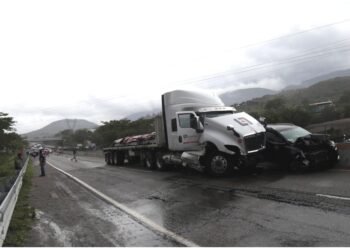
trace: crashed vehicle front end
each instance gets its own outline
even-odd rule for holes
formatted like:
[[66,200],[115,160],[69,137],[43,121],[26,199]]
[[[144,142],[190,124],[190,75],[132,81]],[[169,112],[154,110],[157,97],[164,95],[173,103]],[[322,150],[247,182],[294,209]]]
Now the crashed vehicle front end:
[[330,140],[328,135],[318,134],[312,134],[308,131],[292,124],[271,124],[267,126],[267,148],[265,154],[266,158],[271,161],[276,161],[288,166],[290,169],[295,170],[299,168],[306,169],[320,167],[332,167],[339,159],[339,155],[338,150],[334,142]]
[[340,158],[339,154],[338,149],[335,143],[329,139],[329,136],[322,134],[310,134],[310,135],[303,137],[298,138],[294,143],[295,147],[299,148],[304,154],[305,158],[308,162],[308,166],[312,168],[319,167],[325,167],[330,166],[337,162]]

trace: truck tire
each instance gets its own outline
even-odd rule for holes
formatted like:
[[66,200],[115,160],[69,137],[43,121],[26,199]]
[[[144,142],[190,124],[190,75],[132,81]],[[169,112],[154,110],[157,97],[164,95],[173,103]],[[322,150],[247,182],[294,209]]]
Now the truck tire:
[[111,165],[111,155],[112,154],[108,153],[106,155],[105,153],[105,158],[107,165]]
[[154,163],[156,162],[155,157],[153,152],[146,152],[144,162],[144,166],[149,169],[154,169],[156,164]]
[[125,156],[124,152],[117,152],[116,157],[116,165],[124,165]]
[[220,177],[224,176],[231,172],[232,168],[232,160],[230,155],[225,154],[218,151],[214,151],[214,152],[207,156],[206,163],[206,172],[213,176]]
[[110,156],[111,154],[111,163],[112,165],[116,165],[116,152],[111,152]]
[[163,157],[163,154],[159,152],[156,155],[156,159],[155,166],[157,170],[163,171],[167,169],[168,167],[166,163],[164,161],[162,157]]

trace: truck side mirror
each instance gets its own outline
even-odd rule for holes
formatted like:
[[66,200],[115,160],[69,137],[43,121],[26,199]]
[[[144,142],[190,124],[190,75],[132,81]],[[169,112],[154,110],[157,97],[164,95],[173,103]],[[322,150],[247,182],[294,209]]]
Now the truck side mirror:
[[265,117],[259,117],[259,121],[265,128],[267,126],[266,119]]
[[202,133],[204,130],[203,124],[201,122],[199,118],[200,117],[197,117],[196,122],[197,122],[197,126],[196,131],[198,133]]
[[191,114],[190,119],[190,128],[195,129],[197,129],[197,118],[196,120],[197,116],[196,118],[193,114]]
[[197,133],[199,133],[203,132],[203,128],[204,130],[202,123],[200,121],[198,116],[191,115],[190,122],[190,127],[196,130]]

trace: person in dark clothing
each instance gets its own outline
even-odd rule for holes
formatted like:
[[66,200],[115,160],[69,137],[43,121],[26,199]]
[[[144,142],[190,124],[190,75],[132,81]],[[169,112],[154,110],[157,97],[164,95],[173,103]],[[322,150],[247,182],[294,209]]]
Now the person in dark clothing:
[[72,156],[71,161],[75,160],[75,162],[77,162],[76,153],[76,149],[73,149],[73,158]]
[[41,171],[41,175],[39,176],[45,176],[45,169],[46,159],[43,149],[40,149],[39,154],[39,160]]
[[23,162],[22,155],[21,153],[18,153],[16,158],[15,159],[14,166],[16,170],[21,170],[23,166]]

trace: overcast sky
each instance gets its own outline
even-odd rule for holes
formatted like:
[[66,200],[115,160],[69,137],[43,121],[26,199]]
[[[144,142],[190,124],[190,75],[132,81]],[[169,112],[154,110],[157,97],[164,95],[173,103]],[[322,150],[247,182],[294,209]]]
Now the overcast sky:
[[309,78],[336,70],[350,68],[350,1],[332,0],[327,1],[315,0],[270,0],[194,1],[190,0],[158,1],[143,0],[105,1],[44,0],[40,1],[0,1],[0,81],[1,89],[0,110],[15,118],[17,132],[23,133],[40,128],[55,120],[67,118],[80,118],[95,122],[119,119],[145,109],[152,109],[160,105],[160,94],[174,89],[195,88],[206,89],[220,94],[225,91],[248,87],[265,87],[277,90],[291,84],[297,84]]

